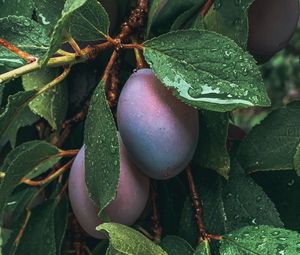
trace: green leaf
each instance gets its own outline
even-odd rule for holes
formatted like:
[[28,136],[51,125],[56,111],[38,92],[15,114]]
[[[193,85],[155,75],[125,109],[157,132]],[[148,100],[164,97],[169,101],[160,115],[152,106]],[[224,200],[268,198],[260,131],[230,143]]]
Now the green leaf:
[[197,151],[194,157],[194,160],[197,166],[214,170],[227,179],[229,174],[230,168],[230,158],[226,148],[229,118],[227,113],[222,113],[206,111],[202,111],[202,113],[199,122],[200,123],[199,140]]
[[292,170],[294,167],[294,156],[296,152],[296,148],[300,141],[300,120],[299,116],[300,110],[300,101],[294,101],[288,105],[272,112],[258,125],[254,127],[240,145],[238,151],[237,157],[240,163],[246,171],[248,173],[252,173],[258,171],[281,170]]
[[2,229],[0,226],[0,255],[2,255],[2,247],[3,243],[2,236]]
[[265,226],[261,226],[251,227],[245,227],[229,234],[224,236],[220,250],[220,255],[249,255],[253,254],[257,255],[276,254],[286,254],[295,255],[300,253],[300,235],[296,232],[284,229],[271,227],[272,226]]
[[[283,224],[273,203],[264,192],[261,187],[256,184],[251,177],[246,175],[242,169],[234,159],[231,164],[230,178],[227,182],[221,177],[216,176],[215,172],[200,170],[201,173],[195,172],[194,176],[197,188],[203,203],[203,218],[208,232],[221,235],[248,225],[254,225],[265,224],[272,225],[276,227],[283,227]],[[180,230],[180,236],[193,244],[197,238],[194,224],[196,224],[194,216],[194,210],[191,203],[184,204],[191,209],[182,209],[186,212],[191,212],[183,215],[185,220],[181,219]],[[194,232],[194,236],[190,235]]]
[[168,236],[164,237],[160,244],[163,249],[170,255],[193,255],[194,251],[194,250],[187,241],[177,236]]
[[153,0],[150,7],[148,15],[147,27],[146,30],[146,36],[144,37],[148,38],[150,33],[151,27],[160,10],[161,10],[168,1],[169,0]]
[[108,15],[105,10],[100,3],[96,0],[88,0],[84,5],[73,13],[71,19],[70,28],[70,32],[73,37],[78,40],[83,41],[94,41],[104,39],[108,32],[110,23]]
[[[29,106],[32,111],[36,114],[46,119],[50,125],[54,129],[59,129],[61,125],[65,118],[66,113],[68,104],[67,95],[68,91],[66,82],[64,80],[63,82],[49,91],[39,96],[30,102]],[[40,89],[47,84],[56,78],[59,74],[59,69],[52,69],[46,69],[22,76],[23,87],[27,91]]]
[[58,50],[63,42],[66,41],[66,37],[69,29],[70,21],[72,14],[73,13],[78,9],[84,5],[88,0],[66,0],[62,14],[60,18],[57,22],[54,28],[53,32],[51,36],[50,45],[48,50],[40,60],[40,62],[42,66],[46,64],[51,56]]
[[9,96],[7,105],[4,111],[0,115],[0,146],[3,146],[8,140],[14,148],[16,141],[16,136],[19,128],[25,126],[30,125],[37,121],[37,116],[32,113],[28,106],[29,103],[32,99],[36,93],[36,91],[29,91],[25,92],[21,91],[13,95]]
[[[67,200],[63,200],[59,203],[58,199],[52,199],[48,201],[32,210],[32,213],[18,248],[17,250],[17,254],[31,255],[34,254],[57,255],[61,252],[56,248],[61,246],[61,242],[64,235],[64,230],[67,225],[60,226],[56,226],[55,213],[62,209],[65,209],[67,205]],[[62,220],[66,221],[67,215],[64,210],[60,217],[64,218]],[[56,231],[57,228],[63,228],[63,231],[57,232]],[[59,240],[59,245],[57,245],[56,240]],[[60,236],[56,236],[56,232],[60,234]]]
[[109,253],[112,254],[137,255],[141,254],[154,255],[168,255],[161,247],[157,245],[140,233],[133,229],[123,225],[115,223],[104,223],[97,227],[97,230],[102,231],[100,230],[107,232],[110,240],[110,244],[109,249],[114,249],[117,253]]
[[236,44],[230,39],[219,34],[213,32],[201,30],[185,30],[166,34],[150,40],[144,43],[144,54],[146,59],[155,73],[159,78],[167,87],[175,90],[174,95],[186,103],[198,108],[209,110],[222,112],[253,106],[269,106],[270,102],[267,96],[260,72],[252,56],[245,52]]
[[295,155],[294,154],[294,159],[293,164],[294,162],[294,167],[299,177],[300,175],[300,144],[298,144]]
[[117,135],[117,130],[115,124],[114,119],[106,99],[105,89],[105,85],[102,80],[96,88],[92,97],[85,125],[85,132],[84,136],[85,144],[85,174],[87,187],[91,197],[100,209],[100,214],[103,209],[115,198],[119,180],[120,167],[119,150],[119,145]]
[[40,168],[44,165],[49,166],[49,162],[57,162],[59,155],[59,149],[48,143],[41,141],[32,141],[23,144],[19,146],[14,150],[9,153],[6,160],[1,168],[1,171],[5,172],[5,176],[0,184],[0,212],[6,204],[8,197],[14,189],[19,183],[22,178],[31,172],[38,167]]
[[51,0],[53,1],[45,0],[33,0],[37,18],[38,22],[44,26],[47,30],[48,31],[52,32],[53,29],[56,23],[59,19],[61,16],[62,11],[64,6],[64,1],[58,0]]
[[234,0],[227,0],[226,2],[223,0],[216,0],[214,4],[215,8],[211,8],[204,20],[206,29],[214,31],[220,33],[229,37],[235,41],[239,45],[246,50],[247,45],[248,35],[248,20],[247,11],[249,7],[254,0],[242,0],[238,1]]
[[23,1],[17,0],[5,0],[0,2],[0,10],[1,10],[0,14],[0,18],[2,18],[6,17],[10,15],[23,16],[29,18],[31,18],[33,13],[33,4],[31,0],[25,0],[27,1],[21,0]]
[[211,255],[211,251],[209,243],[206,239],[205,241],[202,242],[197,248],[194,254],[192,255]]
[[[48,39],[47,35],[43,26],[32,20],[23,16],[19,17],[15,16],[8,16],[8,17],[0,19],[1,26],[0,27],[0,38],[3,38],[25,52],[36,57],[39,57],[45,54],[49,46]],[[20,57],[10,51],[0,46],[0,65],[11,66],[9,65],[15,66],[13,65],[22,66],[25,62]]]

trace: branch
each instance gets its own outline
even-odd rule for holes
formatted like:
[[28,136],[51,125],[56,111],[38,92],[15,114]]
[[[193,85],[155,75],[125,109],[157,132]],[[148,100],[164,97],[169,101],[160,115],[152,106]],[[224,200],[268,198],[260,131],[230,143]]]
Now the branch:
[[36,60],[36,58],[35,57],[28,54],[24,52],[9,42],[2,38],[0,38],[0,45],[1,45],[5,48],[14,53],[22,58],[27,62],[30,63]]
[[213,4],[214,1],[212,0],[207,0],[207,1],[201,9],[200,14],[203,18],[207,13]]
[[42,186],[53,181],[54,180],[64,173],[64,172],[70,168],[72,164],[75,159],[76,158],[71,159],[71,160],[61,167],[56,171],[55,172],[44,179],[38,181],[34,181],[30,179],[24,178],[22,178],[21,183],[23,183],[32,186]]

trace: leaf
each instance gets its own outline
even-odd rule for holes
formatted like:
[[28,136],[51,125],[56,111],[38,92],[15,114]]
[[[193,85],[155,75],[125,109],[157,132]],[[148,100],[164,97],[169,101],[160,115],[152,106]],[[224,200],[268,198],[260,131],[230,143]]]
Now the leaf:
[[3,146],[8,140],[14,148],[16,141],[16,136],[19,128],[25,126],[30,125],[37,121],[37,116],[33,114],[31,110],[29,109],[28,105],[31,100],[36,93],[36,91],[21,91],[17,93],[8,97],[8,102],[6,107],[4,111],[0,115],[0,146]]
[[187,241],[177,236],[168,236],[164,237],[160,244],[163,249],[170,255],[193,255],[194,251],[194,250]]
[[[63,82],[49,91],[39,96],[30,102],[29,106],[32,111],[36,114],[46,119],[50,125],[54,129],[59,129],[61,125],[65,118],[66,113],[68,104],[67,95],[68,91],[66,82],[64,80]],[[29,74],[22,76],[23,87],[27,91],[40,89],[53,80],[59,75],[59,70],[51,68],[52,69],[45,69]]]
[[293,164],[294,162],[294,167],[299,177],[300,175],[300,144],[298,144],[295,155],[294,154],[294,159]]
[[103,39],[108,32],[109,24],[109,19],[107,14],[104,8],[95,0],[67,0],[65,3],[61,18],[58,21],[51,36],[50,47],[46,54],[45,54],[41,60],[41,64],[45,65],[50,57],[59,49],[61,45],[66,39],[69,33],[76,39],[83,40],[92,40]]
[[146,31],[146,36],[144,37],[148,38],[150,33],[151,27],[160,10],[163,8],[168,1],[169,0],[153,0],[153,1],[150,7],[148,15],[148,19]]
[[197,150],[195,155],[194,160],[199,167],[211,169],[217,171],[221,175],[228,180],[230,168],[230,158],[226,148],[227,136],[228,130],[229,118],[227,113],[222,113],[206,111],[202,111],[200,119],[199,141]]
[[18,0],[5,0],[0,2],[0,10],[1,10],[0,14],[0,18],[2,18],[6,17],[10,15],[23,16],[29,18],[31,18],[33,13],[33,4],[31,0],[22,1]]
[[9,153],[6,160],[1,168],[1,171],[5,172],[5,176],[2,181],[0,185],[0,212],[6,204],[8,197],[14,189],[19,183],[22,178],[31,172],[36,168],[44,165],[49,166],[50,162],[52,163],[57,162],[59,155],[59,150],[54,146],[45,142],[41,141],[30,141],[19,146],[14,150]]
[[2,229],[0,225],[0,255],[2,255],[2,247],[3,243],[2,236]]
[[[194,176],[197,189],[202,199],[203,207],[203,218],[208,232],[211,233],[221,235],[248,225],[254,225],[265,224],[272,225],[276,227],[283,227],[283,224],[273,203],[263,191],[261,187],[254,182],[251,177],[247,176],[234,159],[231,164],[230,178],[226,182],[222,177],[218,177],[211,171],[207,171],[201,170],[202,173],[195,172]],[[197,237],[192,238],[189,233],[194,230],[193,221],[195,225],[194,210],[191,208],[190,213],[185,215],[185,221],[181,220],[180,229],[182,229],[180,236],[192,243]],[[190,202],[186,206],[192,206]]]
[[247,173],[252,173],[258,171],[281,170],[292,170],[294,167],[293,158],[296,152],[296,148],[300,141],[300,120],[299,116],[300,112],[300,101],[294,101],[288,105],[272,112],[258,125],[253,128],[239,146],[237,157],[240,163]]
[[33,0],[36,12],[36,14],[38,22],[44,26],[46,30],[52,32],[53,29],[56,23],[59,19],[61,16],[62,11],[64,6],[64,1],[58,0],[54,0],[50,1],[46,0]]
[[87,187],[91,197],[100,209],[100,214],[105,207],[115,198],[119,180],[120,169],[119,146],[117,135],[117,131],[113,117],[106,99],[105,89],[105,85],[103,79],[96,88],[92,97],[85,125],[85,132],[84,136],[85,144],[85,174]]
[[88,0],[84,5],[73,13],[71,18],[70,27],[70,32],[73,37],[78,40],[83,41],[94,41],[104,39],[108,32],[110,23],[108,15],[105,10],[103,6],[96,0]]
[[275,254],[300,254],[300,235],[296,232],[284,229],[261,225],[261,226],[252,227],[248,226],[243,228],[224,236],[220,250],[220,255],[247,255],[254,254],[258,255]]
[[211,251],[209,243],[207,240],[204,240],[197,248],[195,253],[192,255],[211,255]]
[[[0,27],[0,37],[11,43],[23,51],[33,56],[39,57],[45,54],[49,46],[48,38],[44,29],[43,26],[32,20],[30,18],[13,16],[8,16],[8,17],[0,19],[1,26]],[[11,66],[17,65],[18,67],[26,63],[18,56],[10,51],[0,46],[0,65]]]
[[237,108],[243,108],[253,106],[269,106],[270,102],[267,96],[260,72],[253,58],[248,53],[244,51],[230,39],[219,34],[213,32],[201,30],[183,30],[169,33],[150,40],[144,43],[144,54],[146,59],[155,73],[164,84],[167,87],[175,90],[174,95],[186,103],[198,108],[214,111],[224,112],[233,110]]
[[239,45],[246,50],[247,45],[248,35],[248,14],[247,10],[254,0],[242,0],[238,1],[234,0],[227,0],[226,2],[223,0],[216,0],[214,4],[215,8],[211,8],[204,20],[205,22],[205,27],[210,30],[220,33],[229,37],[235,41]]
[[63,42],[66,41],[67,32],[69,28],[69,25],[72,13],[73,13],[87,2],[89,0],[66,0],[62,14],[60,18],[57,22],[54,28],[53,32],[51,36],[49,49],[48,50],[40,60],[41,65],[43,66],[47,63],[49,59],[60,47]]
[[[60,236],[56,236],[56,229],[61,228],[65,229],[66,225],[60,226],[55,225],[55,213],[62,207],[66,208],[67,202],[65,199],[59,203],[58,199],[52,199],[48,201],[32,210],[32,214],[24,232],[24,234],[17,250],[17,254],[31,255],[34,254],[57,255],[61,252],[56,248],[61,246],[56,243],[58,239],[60,243],[65,231],[60,231]],[[65,222],[67,215],[64,211],[60,216],[62,217]]]
[[157,245],[140,233],[133,229],[123,225],[115,223],[104,223],[97,227],[97,231],[104,231],[108,233],[110,241],[109,249],[114,249],[117,253],[109,253],[112,254],[118,254],[137,255],[141,254],[154,255],[169,255],[164,251],[163,251],[161,247]]

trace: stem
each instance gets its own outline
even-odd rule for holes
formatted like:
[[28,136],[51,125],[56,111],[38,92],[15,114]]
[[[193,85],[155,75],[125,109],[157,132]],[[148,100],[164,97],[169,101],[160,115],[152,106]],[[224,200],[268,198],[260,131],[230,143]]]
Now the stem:
[[200,14],[200,15],[204,17],[207,13],[213,4],[214,1],[212,0],[207,0],[207,1],[201,9]]
[[21,240],[21,238],[22,238],[25,231],[27,225],[29,221],[31,215],[31,211],[28,209],[26,209],[26,215],[25,220],[15,240],[15,245],[17,248],[19,244]]
[[0,38],[0,45],[24,59],[26,62],[30,63],[36,60],[36,58],[35,57],[28,54],[24,52],[9,42],[2,38]]
[[60,168],[54,173],[50,175],[44,179],[39,181],[33,181],[29,179],[25,178],[22,179],[21,182],[31,186],[42,186],[50,182],[51,182],[57,178],[64,173],[64,172],[70,168],[72,164],[75,159],[76,158],[74,158]]
[[144,51],[144,46],[143,46],[139,44],[134,44],[134,43],[132,44],[124,44],[120,47],[126,49],[136,49]]
[[[141,54],[140,50],[136,48],[134,48],[135,58],[136,56],[137,68],[139,69],[146,68],[147,66],[147,64],[143,56],[143,54]],[[135,44],[138,42],[134,39],[136,38],[132,38],[133,43]]]
[[199,234],[198,240],[198,244],[199,244],[204,240],[206,239],[206,232],[204,224],[202,218],[202,211],[203,211],[199,196],[197,192],[192,174],[192,170],[190,165],[186,170],[189,184],[191,196],[194,207],[196,211],[195,218],[196,218]]
[[68,36],[68,42],[71,46],[75,52],[78,56],[82,56],[83,54],[83,53],[81,49],[77,43],[72,36]]
[[102,78],[105,83],[106,84],[108,80],[109,75],[112,68],[112,67],[117,59],[119,55],[119,52],[115,50],[112,54],[110,59],[107,65],[103,75],[103,78]]
[[157,200],[156,185],[154,181],[153,180],[153,184],[151,187],[151,197],[153,213],[151,218],[152,220],[152,228],[154,233],[153,240],[154,242],[159,243],[160,243],[162,233],[162,229],[160,225],[159,215],[157,207]]
[[65,151],[61,151],[59,154],[59,156],[64,157],[71,157],[76,156],[79,151],[80,150],[67,150]]

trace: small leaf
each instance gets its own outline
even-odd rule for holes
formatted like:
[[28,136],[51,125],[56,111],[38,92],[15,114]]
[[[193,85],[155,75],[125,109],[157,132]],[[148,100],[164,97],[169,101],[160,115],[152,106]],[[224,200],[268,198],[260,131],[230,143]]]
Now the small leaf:
[[299,177],[300,175],[300,145],[299,143],[296,150],[296,154],[294,156],[294,167]]
[[80,41],[94,41],[102,39],[108,34],[109,26],[109,18],[104,8],[97,0],[88,0],[84,5],[73,13],[71,18],[70,27],[70,32],[72,36],[76,39]]
[[222,112],[253,106],[269,106],[270,102],[267,96],[266,92],[260,72],[252,56],[245,52],[235,43],[230,39],[214,32],[201,30],[186,30],[168,33],[150,40],[144,43],[144,54],[146,59],[155,73],[165,85],[167,87],[175,90],[174,95],[186,103],[198,108],[209,110]]
[[17,133],[19,128],[32,124],[38,120],[37,116],[32,113],[28,106],[29,103],[37,92],[34,89],[33,91],[21,91],[13,95],[9,96],[7,105],[4,111],[0,115],[0,146],[3,146],[8,140],[14,148],[15,145]]
[[6,17],[10,15],[23,16],[29,18],[33,17],[32,16],[34,7],[33,6],[32,0],[21,1],[19,0],[5,0],[0,2],[0,8],[1,10],[0,14],[0,18],[2,18]]
[[227,179],[228,179],[229,175],[230,167],[230,158],[226,148],[229,118],[227,113],[222,113],[206,111],[202,111],[202,113],[199,121],[200,125],[199,138],[198,148],[194,158],[195,163],[197,163],[197,166],[214,170]]
[[170,255],[193,255],[194,251],[194,250],[190,245],[188,242],[181,238],[176,236],[166,236],[161,242],[160,244],[163,249]]
[[86,168],[85,174],[87,187],[91,197],[100,209],[100,212],[115,198],[119,180],[120,167],[119,156],[119,145],[117,135],[117,131],[112,114],[106,99],[105,89],[105,85],[103,81],[101,81],[95,90],[90,103],[89,110],[85,124],[85,170]]
[[1,171],[5,172],[5,176],[2,181],[0,185],[0,212],[6,204],[8,197],[17,185],[18,185],[22,178],[31,172],[36,168],[40,168],[44,165],[49,166],[49,162],[54,163],[58,162],[59,154],[59,150],[52,145],[45,142],[39,141],[32,141],[23,144],[19,146],[14,150],[9,153],[1,168]]
[[252,227],[248,226],[228,234],[224,236],[220,250],[220,255],[242,255],[257,254],[255,255],[277,254],[281,255],[282,254],[300,254],[300,235],[296,232],[284,229],[261,225],[261,226]]
[[[32,111],[36,114],[46,119],[50,125],[54,129],[59,129],[65,117],[66,113],[68,100],[67,99],[67,85],[64,80],[61,84],[59,84],[49,91],[39,96],[30,102],[29,106]],[[22,77],[23,85],[24,89],[27,91],[40,89],[47,84],[56,78],[59,74],[59,70],[52,68],[38,71],[30,74],[25,75]]]
[[97,231],[104,231],[108,233],[110,241],[109,249],[113,249],[117,252],[108,254],[116,254],[121,253],[119,254],[136,255],[142,254],[153,255],[168,255],[161,247],[157,245],[140,233],[133,229],[123,225],[115,223],[104,223],[97,227]]
[[197,248],[194,254],[192,255],[211,255],[211,251],[209,242],[206,240],[202,242]]
[[[8,16],[8,17],[0,19],[1,26],[0,27],[0,37],[11,43],[23,51],[31,55],[38,57],[43,56],[49,47],[48,38],[44,29],[43,26],[34,21],[29,18],[13,16]],[[0,65],[14,65],[18,64],[19,66],[25,63],[20,57],[10,51],[0,46]]]
[[239,146],[237,157],[241,165],[249,174],[257,171],[282,170],[292,170],[294,167],[294,156],[296,152],[296,148],[300,141],[300,120],[299,116],[300,112],[300,101],[294,101],[288,105],[272,112],[258,125],[253,128]]

